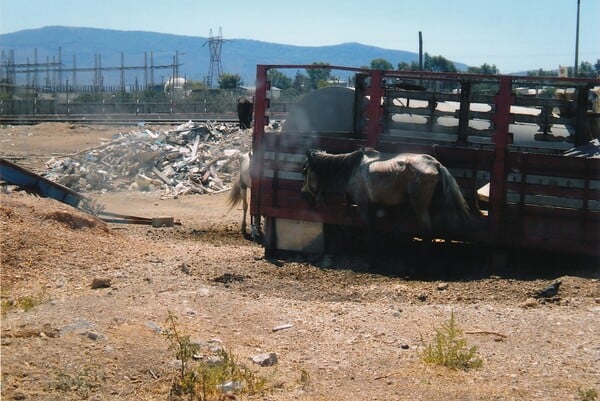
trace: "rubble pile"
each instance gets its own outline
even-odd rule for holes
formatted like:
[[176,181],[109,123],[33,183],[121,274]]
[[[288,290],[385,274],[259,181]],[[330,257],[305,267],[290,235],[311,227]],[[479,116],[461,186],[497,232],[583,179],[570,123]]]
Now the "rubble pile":
[[237,123],[197,123],[189,122],[165,131],[161,130],[152,130],[141,126],[139,130],[115,134],[110,142],[66,157],[53,158],[47,163],[45,177],[79,192],[134,190],[147,191],[164,190],[166,194],[174,196],[192,193],[214,193],[229,189],[232,181],[236,177],[239,164],[238,154],[251,150],[251,132],[247,130],[240,130]]

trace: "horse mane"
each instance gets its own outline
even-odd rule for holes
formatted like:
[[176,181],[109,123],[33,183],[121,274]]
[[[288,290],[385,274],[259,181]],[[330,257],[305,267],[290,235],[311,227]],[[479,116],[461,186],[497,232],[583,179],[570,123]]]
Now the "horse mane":
[[338,189],[345,186],[349,179],[354,169],[360,162],[364,155],[363,150],[360,149],[350,153],[338,154],[333,154],[320,150],[307,150],[307,156],[308,162],[313,170],[318,176],[322,184],[321,186],[325,192]]
[[307,155],[310,165],[319,176],[321,178],[334,177],[338,178],[341,176],[349,176],[353,169],[361,160],[364,154],[363,150],[360,149],[350,153],[340,154],[333,154],[318,150],[310,150]]

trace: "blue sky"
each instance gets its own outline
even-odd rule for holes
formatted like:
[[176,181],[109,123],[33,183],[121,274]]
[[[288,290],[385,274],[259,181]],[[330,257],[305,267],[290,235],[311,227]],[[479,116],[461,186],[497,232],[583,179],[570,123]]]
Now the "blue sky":
[[[248,39],[305,46],[317,46],[353,42],[385,48],[418,52],[418,31],[423,33],[424,51],[470,65],[495,64],[502,73],[507,73],[539,68],[554,69],[561,65],[574,64],[577,0],[393,0],[337,2],[321,0],[250,0],[144,0],[0,0],[0,34],[53,25],[148,31],[190,36],[208,37],[210,28],[216,35],[221,26],[224,39]],[[594,63],[600,56],[600,0],[581,0],[579,60]]]

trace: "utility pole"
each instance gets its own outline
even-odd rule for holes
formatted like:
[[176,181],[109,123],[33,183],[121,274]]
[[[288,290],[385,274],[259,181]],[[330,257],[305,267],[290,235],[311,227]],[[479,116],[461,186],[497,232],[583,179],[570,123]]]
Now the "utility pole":
[[423,32],[419,31],[419,70],[422,71],[423,71],[424,66],[423,63],[423,44],[422,33]]
[[574,73],[574,77],[577,77],[578,73],[578,59],[579,37],[579,32],[580,10],[580,0],[577,0],[577,11],[576,28],[576,32],[575,53],[575,58]]

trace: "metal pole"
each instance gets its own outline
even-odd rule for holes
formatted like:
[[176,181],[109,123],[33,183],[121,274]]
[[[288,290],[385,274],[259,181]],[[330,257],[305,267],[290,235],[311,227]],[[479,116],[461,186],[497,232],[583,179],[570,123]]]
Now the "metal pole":
[[576,32],[575,53],[575,58],[574,73],[574,77],[577,77],[578,73],[578,58],[579,36],[579,32],[580,10],[580,0],[577,0],[577,13]]
[[66,82],[66,105],[67,109],[66,110],[66,114],[68,115],[70,114],[69,97],[69,80],[67,77]]
[[60,86],[62,86],[63,71],[62,58],[62,47],[59,46],[58,51],[58,77],[59,93],[60,91]]
[[124,63],[124,54],[125,53],[121,52],[121,58],[120,77],[120,86],[121,86],[120,90],[121,92],[125,92],[125,78],[124,74],[125,70]]
[[423,71],[423,44],[422,33],[423,32],[419,31],[419,70],[422,71]]

